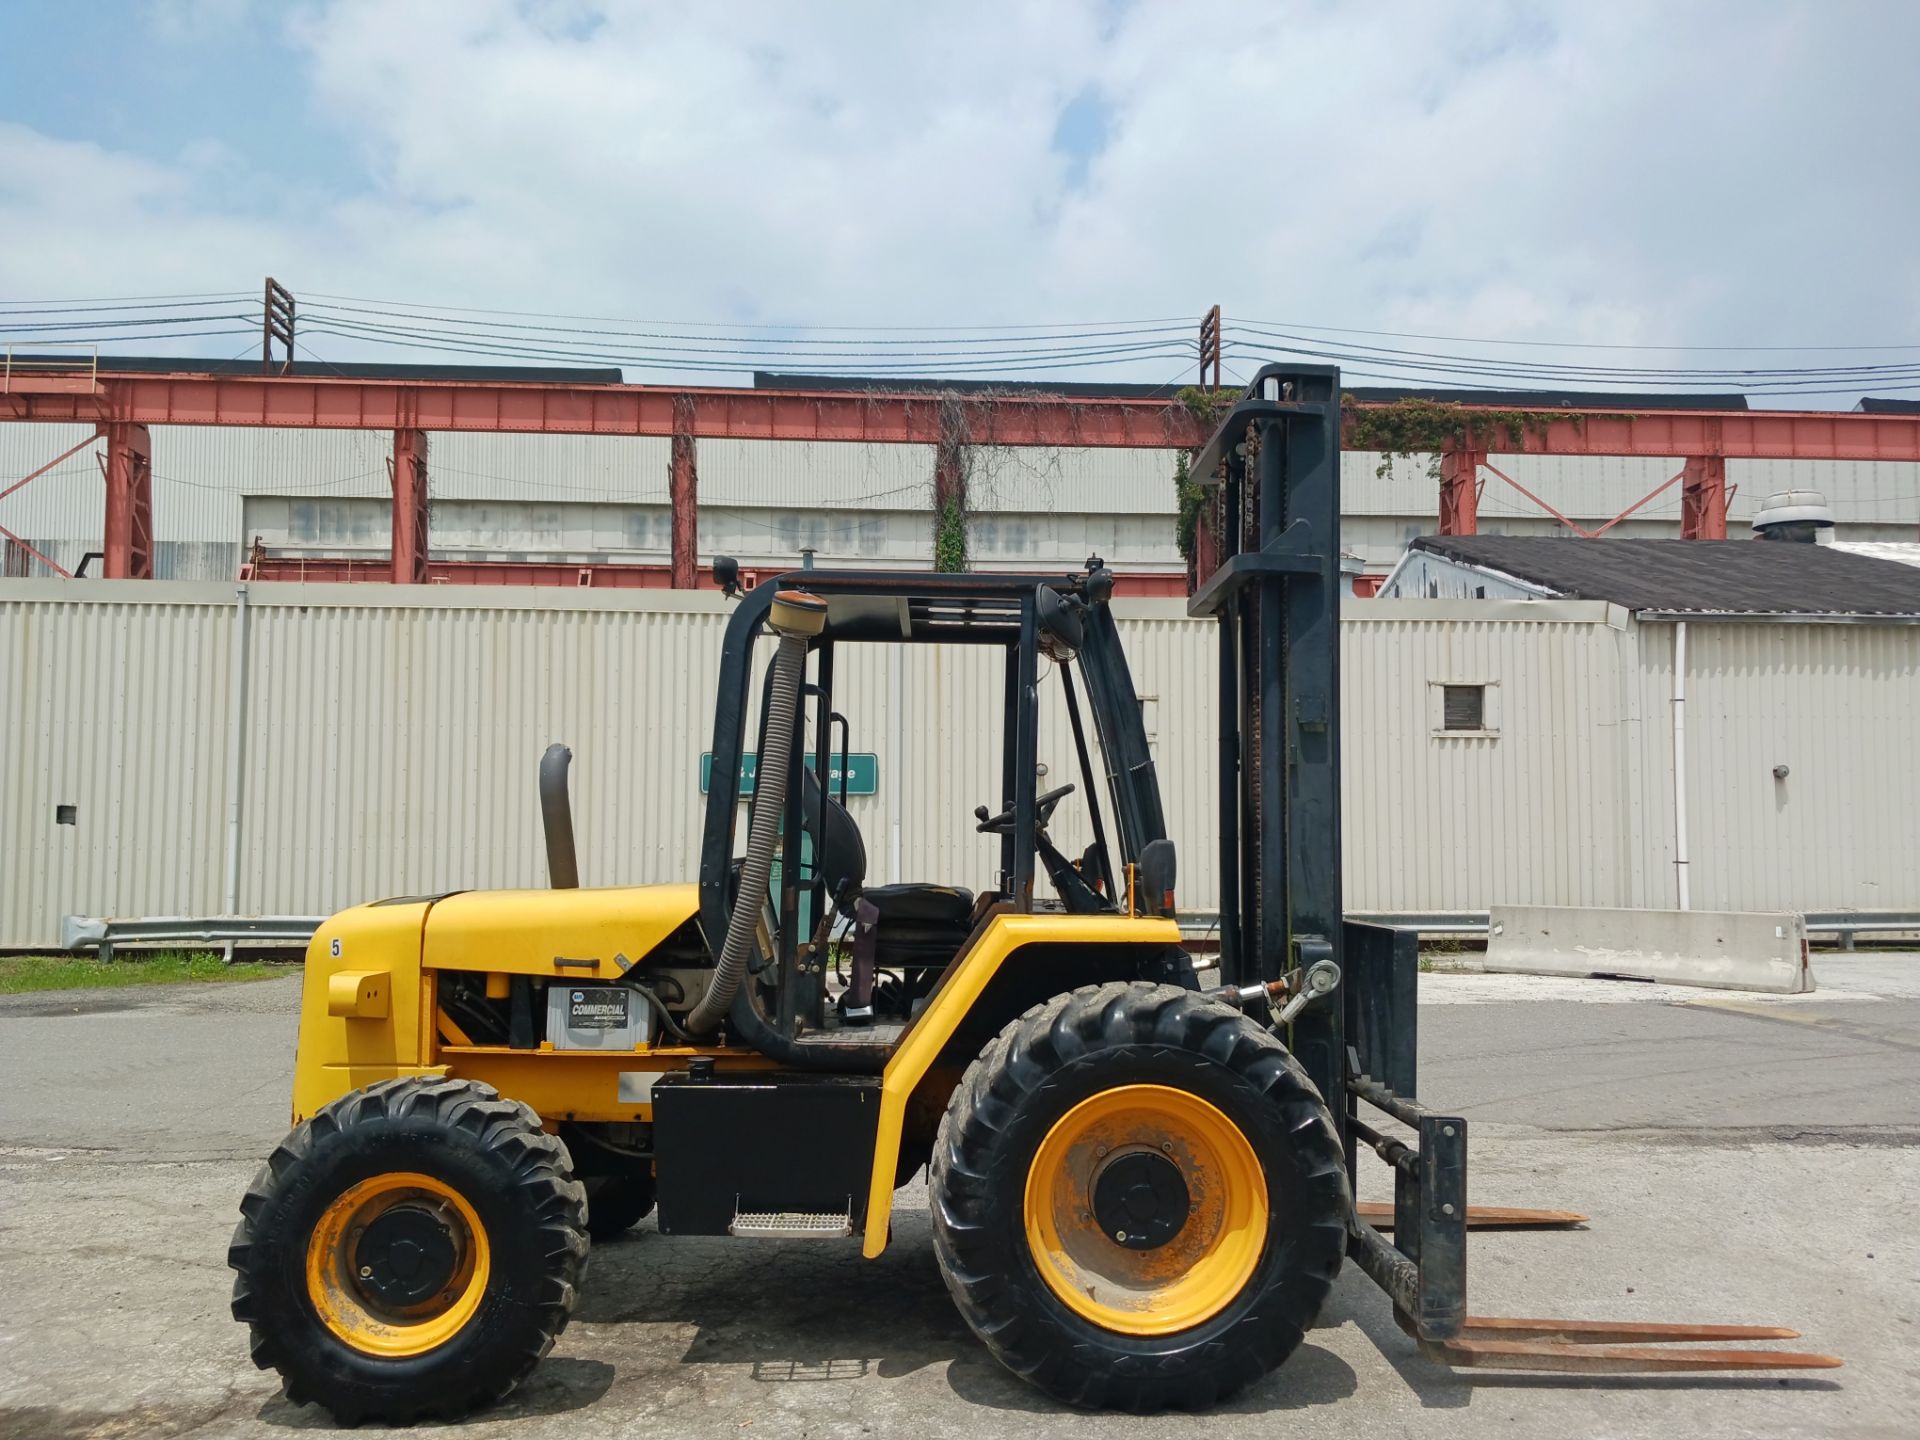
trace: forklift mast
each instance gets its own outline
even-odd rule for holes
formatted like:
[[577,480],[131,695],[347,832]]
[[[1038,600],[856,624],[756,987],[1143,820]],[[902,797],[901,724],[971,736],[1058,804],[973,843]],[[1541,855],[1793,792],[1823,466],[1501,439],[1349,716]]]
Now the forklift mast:
[[[1264,367],[1202,451],[1191,472],[1201,483],[1220,485],[1221,563],[1190,598],[1189,613],[1218,621],[1219,702],[1220,955],[1223,981],[1235,985],[1270,982],[1327,960],[1347,970],[1341,891],[1338,600],[1339,558],[1339,371],[1331,366]],[[1343,1005],[1310,1005],[1293,1019],[1289,1044],[1338,1117],[1346,1070]]]

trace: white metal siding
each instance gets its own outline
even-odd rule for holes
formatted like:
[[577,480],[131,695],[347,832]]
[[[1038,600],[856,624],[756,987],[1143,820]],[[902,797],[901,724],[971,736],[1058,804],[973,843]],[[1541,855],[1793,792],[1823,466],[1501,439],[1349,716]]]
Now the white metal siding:
[[[589,885],[690,878],[704,814],[697,759],[709,747],[725,602],[709,592],[546,593],[530,598],[493,589],[259,585],[250,586],[240,909],[257,913],[322,913],[384,894],[545,883],[534,771],[545,745],[559,739],[573,747],[575,811],[583,878]],[[143,582],[90,583],[83,592],[50,582],[0,582],[4,728],[16,741],[0,778],[5,891],[0,944],[53,945],[62,913],[217,913],[222,907],[229,646],[234,587]],[[835,694],[856,748],[880,755],[880,795],[850,800],[867,842],[872,876],[990,885],[998,842],[974,831],[974,806],[999,807],[1002,664],[981,647],[845,647]],[[1115,607],[1153,728],[1188,905],[1212,906],[1210,745],[1184,738],[1212,734],[1212,651],[1176,602],[1120,601]],[[1079,780],[1057,679],[1042,684],[1039,756],[1053,784]],[[1054,839],[1071,854],[1091,840],[1082,795],[1060,809]],[[79,830],[52,826],[54,804],[79,803]],[[896,724],[892,670],[898,655],[904,709]],[[900,872],[892,863],[895,818],[903,836]]]
[[[317,914],[383,894],[546,882],[533,773],[547,742],[571,744],[582,872],[588,884],[689,878],[703,821],[697,756],[709,747],[724,601],[710,593],[263,585],[251,586],[240,909]],[[1672,905],[1671,625],[1638,625],[1598,602],[1374,601],[1349,606],[1342,629],[1345,894],[1349,909],[1481,909],[1501,903]],[[222,904],[232,584],[6,582],[0,582],[0,944],[52,946],[61,914],[218,913]],[[1920,908],[1920,771],[1908,754],[1920,690],[1920,628],[1693,624],[1689,684],[1693,899],[1698,907]],[[879,755],[880,794],[852,799],[874,878],[990,884],[998,845],[973,831],[973,806],[999,803],[1001,663],[981,648],[845,646],[835,692],[856,749]],[[1215,906],[1215,637],[1174,601],[1115,602],[1154,747],[1188,909]],[[1488,684],[1490,737],[1437,736],[1436,684]],[[1053,784],[1079,781],[1056,676],[1043,674],[1039,755]],[[1059,809],[1053,837],[1071,855],[1090,840],[1085,795]],[[79,806],[78,827],[53,824],[60,803]]]
[[[217,587],[198,587],[208,600],[183,603],[176,587],[147,581],[92,586],[104,603],[36,602],[33,594],[70,594],[61,582],[12,582],[0,587],[0,729],[5,742],[0,772],[0,944],[48,946],[58,942],[59,917],[66,913],[167,914],[220,912],[225,829],[231,605],[220,603]],[[77,807],[76,825],[55,824],[59,805]],[[144,589],[151,603],[133,598]]]
[[[1914,760],[1915,713],[1920,712],[1920,627],[1837,624],[1688,624],[1687,725],[1691,900],[1699,909],[1920,909],[1920,767]],[[1674,626],[1646,624],[1640,631],[1650,717],[1670,733]],[[1666,867],[1651,903],[1672,904],[1671,767],[1654,766],[1649,796],[1650,874]],[[1775,780],[1774,766],[1788,766],[1787,779]]]
[[[1349,607],[1342,626],[1345,901],[1354,910],[1481,909],[1495,903],[1598,905],[1621,904],[1629,838],[1618,716],[1618,630],[1625,615],[1596,602],[1440,602],[1374,601]],[[1437,685],[1487,685],[1490,737],[1439,735]]]

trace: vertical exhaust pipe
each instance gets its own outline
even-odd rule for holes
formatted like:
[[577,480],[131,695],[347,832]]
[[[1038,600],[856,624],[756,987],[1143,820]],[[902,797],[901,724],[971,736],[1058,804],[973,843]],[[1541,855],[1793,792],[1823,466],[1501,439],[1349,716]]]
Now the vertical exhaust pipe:
[[[778,837],[783,798],[788,790],[793,736],[808,641],[823,631],[827,608],[824,601],[800,591],[780,591],[773,600],[768,625],[780,638],[769,686],[764,732],[761,738],[757,777],[757,794],[740,881],[712,981],[684,1024],[687,1031],[695,1036],[712,1032],[728,1013],[746,967],[768,891],[772,852]],[[714,776],[713,785],[732,783],[729,777]]]
[[555,743],[547,747],[539,766],[539,795],[551,887],[559,889],[578,888],[579,882],[568,786],[568,772],[572,753],[566,745]]

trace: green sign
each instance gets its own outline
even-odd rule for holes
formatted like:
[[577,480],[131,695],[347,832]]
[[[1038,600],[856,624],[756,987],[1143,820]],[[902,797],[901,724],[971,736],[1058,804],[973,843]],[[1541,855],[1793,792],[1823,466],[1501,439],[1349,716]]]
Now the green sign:
[[[878,793],[878,766],[876,753],[855,752],[849,755],[836,754],[830,757],[828,791],[837,798],[844,775],[847,795],[852,796],[870,796]],[[742,757],[738,795],[742,800],[751,796],[757,770],[757,754],[747,751]],[[711,752],[702,752],[699,765],[699,784],[701,794],[707,794],[710,788],[713,757]]]

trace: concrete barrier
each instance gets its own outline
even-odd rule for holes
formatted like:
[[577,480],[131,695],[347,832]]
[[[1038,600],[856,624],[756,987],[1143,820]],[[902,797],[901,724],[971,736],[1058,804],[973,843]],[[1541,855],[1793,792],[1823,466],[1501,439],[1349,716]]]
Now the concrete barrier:
[[1490,972],[1632,979],[1704,987],[1790,993],[1811,992],[1814,988],[1803,916],[1796,913],[1749,913],[1566,907],[1498,906],[1491,909],[1485,968]]

